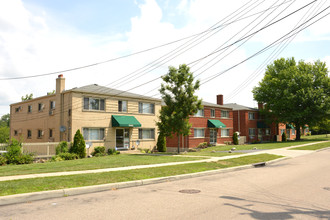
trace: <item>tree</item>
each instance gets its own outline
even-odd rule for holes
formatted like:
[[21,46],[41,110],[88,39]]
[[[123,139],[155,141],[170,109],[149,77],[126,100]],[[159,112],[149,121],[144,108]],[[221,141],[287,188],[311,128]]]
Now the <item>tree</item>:
[[10,114],[6,114],[2,116],[0,120],[0,143],[5,143],[9,141],[10,129],[9,127],[10,123]]
[[189,116],[195,114],[201,107],[201,101],[198,97],[194,95],[195,91],[199,89],[200,84],[198,80],[194,83],[194,79],[193,75],[190,71],[189,67],[184,64],[179,66],[179,70],[174,67],[169,67],[169,72],[165,75],[161,77],[165,83],[162,83],[160,91],[163,100],[165,104],[161,109],[159,119],[161,119],[157,123],[160,132],[166,137],[172,137],[173,134],[176,134],[178,138],[178,154],[180,151],[180,139],[181,135],[185,136],[189,135],[191,126],[189,122]]
[[280,122],[294,124],[297,132],[296,140],[300,140],[300,128],[306,124],[311,125],[323,120],[329,118],[330,114],[329,110],[330,100],[330,80],[328,74],[328,70],[325,63],[318,61],[311,63],[306,63],[300,60],[297,64],[294,58],[282,59],[275,60],[273,64],[267,66],[264,78],[259,84],[259,86],[253,89],[254,99],[259,102],[265,104],[265,107],[262,113],[271,117],[275,123]]
[[47,92],[47,95],[50,95],[55,94],[55,90],[54,90],[50,92]]
[[233,137],[233,143],[234,145],[238,145],[238,133],[236,132],[234,132]]
[[9,127],[10,125],[10,115],[9,113],[4,115],[3,115],[0,120],[0,127]]
[[75,132],[74,140],[73,144],[70,149],[70,153],[74,153],[78,155],[80,159],[86,157],[86,149],[85,151],[86,145],[84,139],[79,129]]
[[325,119],[320,121],[314,125],[310,127],[310,131],[311,130],[314,132],[323,134],[325,133],[327,138],[327,136],[330,130],[330,119],[328,118],[329,119]]
[[33,98],[33,94],[32,93],[30,94],[26,94],[25,97],[23,95],[21,98],[22,101],[32,100]]
[[167,151],[166,144],[166,137],[161,133],[159,133],[157,141],[157,148],[158,152],[165,152]]

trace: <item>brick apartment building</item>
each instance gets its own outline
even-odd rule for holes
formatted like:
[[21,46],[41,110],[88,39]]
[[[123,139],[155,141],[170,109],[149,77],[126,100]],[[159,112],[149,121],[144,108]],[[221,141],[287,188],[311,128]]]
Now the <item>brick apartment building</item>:
[[[223,106],[223,96],[218,94],[217,99],[217,104],[210,103],[206,102],[202,102],[203,109],[199,111],[193,116],[189,117],[189,121],[192,125],[191,130],[191,134],[185,137],[181,137],[180,142],[180,151],[186,151],[190,148],[195,148],[201,143],[206,142],[213,145],[222,144],[228,142],[232,142],[233,130],[233,113],[231,108]],[[168,151],[177,151],[178,145],[178,139],[175,134],[172,138],[167,138],[167,147]]]
[[80,129],[86,141],[92,143],[92,147],[104,145],[106,148],[129,149],[133,147],[148,148],[153,148],[157,142],[157,129],[155,122],[158,118],[158,114],[161,107],[161,100],[140,95],[108,88],[94,84],[68,90],[65,90],[65,78],[60,74],[56,80],[56,90],[55,94],[44,96],[21,102],[15,103],[10,105],[10,136],[25,142],[35,143],[40,142],[54,142],[65,141],[72,142],[76,131]]

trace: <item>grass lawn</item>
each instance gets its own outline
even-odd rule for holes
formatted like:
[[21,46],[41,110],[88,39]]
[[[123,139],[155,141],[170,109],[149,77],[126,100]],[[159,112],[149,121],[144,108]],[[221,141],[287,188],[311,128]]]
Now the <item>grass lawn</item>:
[[324,143],[323,143],[311,145],[300,147],[288,149],[291,150],[316,150],[324,148],[330,147],[330,142],[326,142]]
[[[187,153],[187,155],[196,156],[203,156],[218,157],[229,156],[234,155],[241,154],[243,153],[233,153],[223,152],[219,152],[211,153],[212,149],[210,150],[206,150],[209,149],[209,148],[208,148],[206,149],[202,149],[201,151],[197,152],[191,152]],[[214,147],[209,147],[212,148]]]
[[277,155],[265,154],[260,154],[258,155],[253,155],[225,160],[220,160],[216,162],[202,163],[196,163],[179,165],[162,167],[140,169],[121,171],[117,171],[93,174],[85,174],[65,176],[27,179],[8,181],[4,181],[0,182],[0,196],[32,192],[70,188],[86,186],[129,181],[153,178],[171,176],[175,175],[200,172],[210,170],[220,169],[244,165],[272,160],[282,157]]
[[29,174],[46,173],[59,172],[68,171],[89,170],[107,168],[121,167],[139,165],[143,165],[173,162],[190,161],[204,159],[206,158],[183,157],[165,156],[157,156],[138,154],[119,154],[121,155],[88,158],[76,160],[55,162],[37,163],[33,164],[19,165],[12,165],[0,166],[0,176],[8,176]]

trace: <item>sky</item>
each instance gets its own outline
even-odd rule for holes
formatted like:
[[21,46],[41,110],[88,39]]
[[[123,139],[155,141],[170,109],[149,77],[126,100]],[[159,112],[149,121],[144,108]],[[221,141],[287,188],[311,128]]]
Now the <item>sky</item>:
[[177,68],[182,64],[187,64],[194,75],[201,83],[197,95],[205,101],[215,103],[217,94],[224,94],[224,103],[236,103],[254,108],[258,105],[253,99],[252,90],[263,77],[266,67],[276,59],[293,57],[298,61],[313,62],[319,59],[330,67],[330,28],[326,28],[330,22],[330,3],[325,0],[237,0],[233,1],[213,0],[99,0],[92,1],[81,0],[7,0],[0,3],[0,116],[10,112],[9,105],[21,101],[21,97],[31,93],[36,97],[43,96],[55,89],[55,80],[60,73],[66,78],[66,89],[94,84],[153,97],[160,98],[158,90],[162,81],[160,77],[168,72],[168,67],[173,66]]

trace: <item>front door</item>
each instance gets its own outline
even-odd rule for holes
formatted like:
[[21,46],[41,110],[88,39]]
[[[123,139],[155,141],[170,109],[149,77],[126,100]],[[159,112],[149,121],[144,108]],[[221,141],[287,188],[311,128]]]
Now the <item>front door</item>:
[[123,129],[119,128],[121,129],[116,129],[116,148],[119,149],[129,149],[130,145],[129,130],[128,128]]
[[217,130],[215,129],[210,129],[210,144],[216,144],[217,142]]

